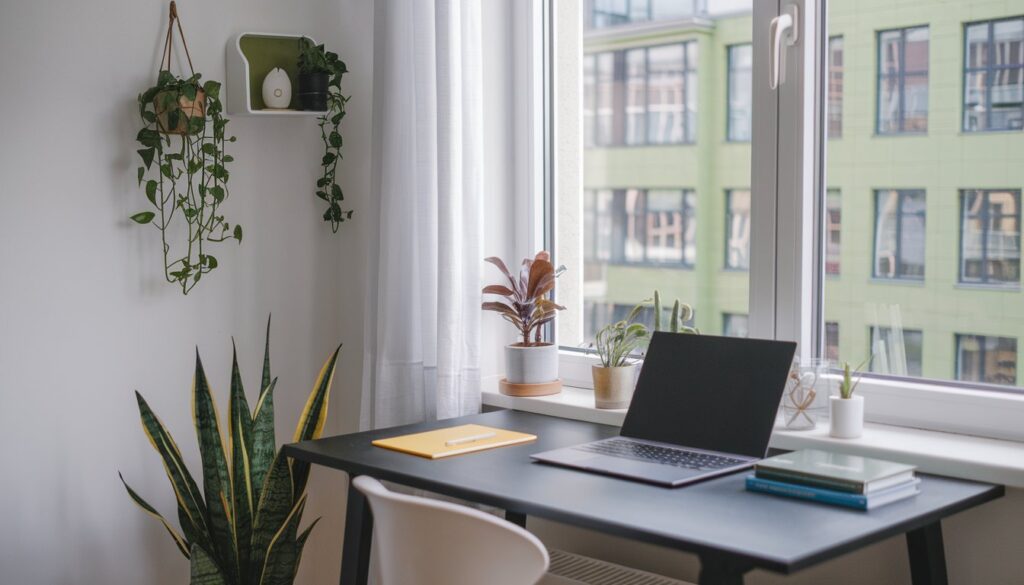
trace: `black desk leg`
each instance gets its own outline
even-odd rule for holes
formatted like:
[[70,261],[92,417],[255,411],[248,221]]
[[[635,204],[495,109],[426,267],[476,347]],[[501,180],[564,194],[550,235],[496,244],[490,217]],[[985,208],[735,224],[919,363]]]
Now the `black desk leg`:
[[948,585],[942,533],[940,520],[906,533],[912,581],[912,585]]
[[370,554],[372,538],[373,522],[371,512],[366,497],[350,484],[348,490],[341,569],[340,585],[364,585],[368,584]]
[[701,568],[699,578],[699,585],[743,585],[744,575],[750,568],[747,564],[737,560],[715,555],[701,555]]
[[523,528],[526,528],[526,515],[521,513],[515,512],[510,510],[506,510],[505,515],[506,520]]

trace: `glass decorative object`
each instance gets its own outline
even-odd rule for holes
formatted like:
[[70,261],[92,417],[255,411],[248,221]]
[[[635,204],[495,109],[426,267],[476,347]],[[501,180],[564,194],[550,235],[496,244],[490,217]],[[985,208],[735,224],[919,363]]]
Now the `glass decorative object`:
[[826,359],[811,359],[802,363],[797,359],[794,363],[789,375],[784,393],[781,407],[784,427],[790,430],[813,430],[819,421],[827,420],[828,412],[828,402],[835,379],[831,374],[831,362]]

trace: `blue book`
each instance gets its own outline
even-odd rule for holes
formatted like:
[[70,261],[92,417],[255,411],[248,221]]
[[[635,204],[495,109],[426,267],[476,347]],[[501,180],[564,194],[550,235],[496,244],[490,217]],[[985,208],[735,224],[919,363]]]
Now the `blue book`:
[[914,478],[902,484],[895,486],[866,495],[818,488],[805,485],[795,484],[760,478],[751,475],[746,478],[746,489],[752,491],[812,501],[862,510],[868,510],[914,496],[919,492],[920,479]]

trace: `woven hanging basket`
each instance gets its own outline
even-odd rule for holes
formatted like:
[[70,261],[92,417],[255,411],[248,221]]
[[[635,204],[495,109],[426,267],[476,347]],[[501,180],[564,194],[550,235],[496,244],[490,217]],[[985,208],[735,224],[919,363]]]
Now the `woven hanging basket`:
[[[195,99],[190,99],[185,96],[180,96],[165,107],[163,104],[167,101],[166,92],[158,93],[154,98],[154,108],[157,119],[157,126],[159,131],[164,134],[177,135],[186,135],[192,118],[206,119],[206,95],[202,88],[197,88]],[[195,74],[175,2],[171,0],[169,11],[169,19],[164,48],[159,71],[170,70],[173,45],[173,31],[176,24],[192,75]],[[169,119],[174,111],[178,111],[177,124],[171,126]]]

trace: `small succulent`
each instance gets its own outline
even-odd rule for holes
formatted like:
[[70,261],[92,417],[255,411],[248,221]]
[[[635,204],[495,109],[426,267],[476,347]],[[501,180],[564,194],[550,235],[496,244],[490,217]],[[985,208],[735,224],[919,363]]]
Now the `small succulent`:
[[851,372],[851,365],[847,362],[843,362],[843,375],[839,385],[839,391],[842,399],[848,399],[852,398],[853,394],[861,379],[859,375],[855,381],[852,376],[859,371],[859,367]]
[[533,346],[542,344],[542,326],[554,320],[557,311],[566,309],[546,297],[554,289],[556,279],[566,268],[560,267],[557,272],[550,260],[550,253],[543,251],[537,253],[533,259],[525,258],[522,262],[518,276],[513,276],[503,261],[496,257],[489,257],[484,260],[494,265],[507,277],[509,285],[495,284],[484,287],[481,293],[501,297],[499,301],[486,301],[482,303],[482,310],[497,312],[517,329],[522,339],[521,346]]
[[646,302],[637,305],[630,312],[625,319],[608,325],[597,332],[595,339],[595,347],[603,367],[620,367],[628,365],[630,357],[635,351],[646,346],[650,339],[650,332],[644,324],[635,321],[637,317],[644,308]]
[[699,330],[692,327],[683,324],[693,318],[693,310],[691,306],[681,302],[677,297],[674,301],[667,330],[662,328],[662,308],[660,292],[655,289],[653,298],[654,312],[654,331],[667,331],[672,333],[695,334],[700,334]]

